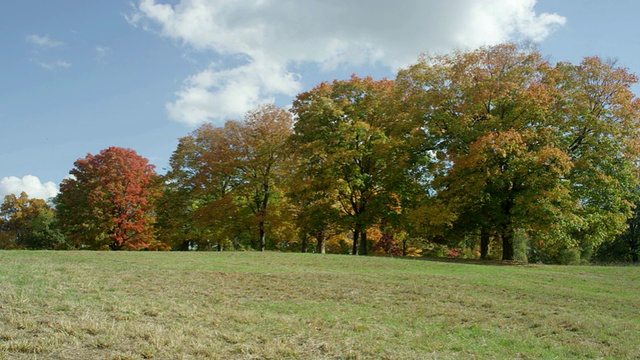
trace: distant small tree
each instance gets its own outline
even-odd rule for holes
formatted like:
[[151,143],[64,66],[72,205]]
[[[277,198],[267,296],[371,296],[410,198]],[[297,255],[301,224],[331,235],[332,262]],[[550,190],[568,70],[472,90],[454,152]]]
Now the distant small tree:
[[395,256],[403,256],[403,250],[400,243],[394,238],[394,233],[391,231],[387,231],[382,234],[379,240],[375,242],[374,247],[374,252],[375,254]]
[[22,192],[18,198],[13,194],[6,195],[3,203],[0,209],[0,230],[3,240],[0,240],[0,247],[7,248],[48,249],[52,249],[63,244],[66,240],[60,231],[55,225],[55,209],[44,200],[29,198],[25,192]]

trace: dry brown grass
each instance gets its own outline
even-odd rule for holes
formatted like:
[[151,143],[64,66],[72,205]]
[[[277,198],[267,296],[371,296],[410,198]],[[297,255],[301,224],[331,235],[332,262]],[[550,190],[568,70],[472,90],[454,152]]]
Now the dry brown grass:
[[0,252],[0,359],[297,359],[555,358],[636,358],[640,352],[637,336],[640,332],[640,267],[511,267],[429,262],[382,258],[266,253],[147,253],[99,252],[14,252]]

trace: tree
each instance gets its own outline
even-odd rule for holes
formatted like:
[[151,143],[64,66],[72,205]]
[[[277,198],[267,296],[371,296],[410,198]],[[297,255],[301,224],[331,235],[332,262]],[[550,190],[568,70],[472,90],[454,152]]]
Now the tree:
[[3,203],[0,209],[0,230],[6,239],[3,243],[5,248],[49,249],[53,249],[57,246],[61,246],[65,242],[64,237],[54,223],[55,211],[45,200],[29,198],[25,192],[22,192],[18,198],[13,194],[6,195]]
[[633,216],[627,220],[628,227],[623,233],[619,235],[612,241],[604,242],[596,250],[595,257],[598,261],[607,262],[629,262],[638,263],[640,260],[640,204],[636,202]]
[[149,164],[147,159],[137,154],[134,150],[117,147],[110,147],[95,155],[88,154],[84,159],[78,159],[70,172],[71,176],[63,181],[60,186],[60,192],[55,201],[60,227],[77,248],[121,250],[135,250],[147,248],[154,240],[153,226],[155,217],[154,199],[159,195],[159,185],[153,165]]
[[172,228],[177,238],[191,239],[200,238],[202,242],[213,240],[220,250],[222,242],[231,242],[238,246],[247,238],[253,248],[263,251],[267,248],[267,235],[279,233],[285,229],[289,212],[281,189],[288,155],[286,143],[292,128],[292,118],[290,112],[272,105],[262,105],[248,112],[242,122],[229,119],[222,128],[205,124],[181,140],[171,159],[171,168],[166,177],[167,196],[175,196],[173,203],[176,207],[177,221],[172,212],[162,217],[161,228]]
[[[288,191],[287,196],[294,205],[296,209],[295,220],[299,230],[299,236],[301,239],[301,252],[307,252],[307,240],[310,236],[316,239],[315,253],[326,254],[326,242],[329,237],[335,233],[339,233],[342,229],[338,226],[340,218],[340,209],[335,202],[337,196],[329,186],[326,186],[331,182],[318,179],[303,167],[304,161],[297,161],[295,174],[290,177],[287,186]],[[318,172],[314,175],[318,177]]]
[[425,57],[417,64],[399,73],[398,82],[403,88],[435,147],[433,157],[437,160],[430,186],[443,210],[454,215],[448,225],[458,233],[479,233],[484,258],[489,237],[494,233],[502,239],[503,260],[512,260],[514,256],[513,238],[516,230],[522,230],[541,243],[561,243],[569,245],[588,242],[596,244],[622,230],[624,221],[630,215],[632,194],[635,185],[634,166],[637,159],[638,103],[628,88],[636,79],[624,70],[595,58],[587,58],[578,66],[562,63],[554,67],[542,59],[538,52],[507,44],[441,56]]
[[313,191],[322,191],[334,199],[324,205],[328,207],[338,204],[342,214],[342,225],[353,230],[353,254],[359,253],[366,255],[368,251],[367,230],[394,208],[401,208],[397,194],[407,161],[405,147],[407,136],[411,130],[398,110],[397,92],[394,81],[386,80],[375,81],[370,77],[362,79],[352,75],[351,80],[322,83],[310,91],[300,94],[294,102],[293,109],[298,118],[294,128],[293,142],[298,156],[302,160],[299,177]]
[[575,210],[581,221],[580,226],[571,233],[572,245],[578,246],[587,254],[604,242],[610,242],[625,229],[627,220],[633,215],[634,202],[638,199],[637,191],[640,124],[640,100],[631,91],[631,86],[639,81],[637,76],[629,73],[627,69],[617,67],[615,61],[604,61],[597,57],[586,57],[577,65],[566,63],[558,63],[557,68],[561,75],[558,85],[563,91],[564,98],[559,101],[559,116],[562,120],[562,146],[572,161],[573,167],[567,178],[571,185],[571,193],[578,201],[579,205]]
[[167,176],[161,178],[164,180],[162,195],[156,201],[155,207],[157,210],[155,227],[157,231],[158,240],[169,245],[173,249],[187,251],[195,248],[200,249],[204,249],[206,245],[204,237],[195,225],[192,215],[197,206],[191,201],[187,192],[176,183],[171,181]]
[[291,113],[273,105],[263,105],[247,113],[244,118],[244,122],[232,134],[231,142],[237,151],[235,167],[238,171],[239,183],[235,190],[237,194],[243,198],[243,204],[253,215],[258,234],[258,249],[263,252],[266,247],[266,240],[267,226],[276,219],[277,212],[271,211],[270,207],[275,203],[281,203],[285,200],[282,192],[279,188],[286,173],[285,167],[289,152],[286,143],[292,131],[293,121]]
[[232,191],[238,181],[233,163],[235,157],[233,147],[229,142],[229,125],[218,129],[210,124],[204,124],[187,136],[180,139],[177,147],[170,158],[170,171],[163,177],[164,191],[158,202],[158,226],[163,240],[182,250],[197,249],[204,250],[210,248],[212,241],[220,251],[231,235],[232,229],[238,222],[234,210]]

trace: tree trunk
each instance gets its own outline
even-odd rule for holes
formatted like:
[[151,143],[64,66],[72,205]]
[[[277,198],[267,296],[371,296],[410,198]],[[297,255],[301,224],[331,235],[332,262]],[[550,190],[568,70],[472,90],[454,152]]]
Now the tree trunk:
[[501,235],[502,241],[502,249],[503,247],[502,255],[502,261],[510,261],[514,260],[514,252],[513,235],[513,231],[510,227],[506,227],[503,231]]
[[513,199],[508,199],[501,204],[502,212],[505,217],[505,219],[502,224],[502,235],[501,233],[503,253],[502,258],[503,261],[510,261],[514,260],[514,248],[513,239],[514,235],[513,228],[511,222],[511,210],[514,205]]
[[628,244],[628,248],[630,251],[631,263],[639,263],[640,247],[638,241],[638,232],[637,225],[633,225],[627,230],[629,238]]
[[402,240],[402,255],[404,258],[407,254],[407,236],[405,236]]
[[317,241],[316,248],[316,253],[325,254],[326,252],[326,245],[324,231],[319,231],[316,236]]
[[488,255],[489,249],[490,235],[487,229],[483,227],[482,227],[480,231],[480,250],[481,256],[480,254],[481,259],[486,260]]
[[360,234],[359,230],[355,229],[354,231],[353,229],[353,240],[352,255],[357,255],[358,253],[358,249],[357,245],[358,243],[358,239]]
[[638,242],[636,238],[633,238],[630,245],[631,255],[631,261],[634,263],[638,263],[640,259],[639,260],[640,251],[640,247],[638,246]]
[[260,221],[259,226],[259,251],[264,252],[266,247],[265,231],[264,226],[265,228],[265,223],[264,221]]
[[190,250],[190,240],[183,240],[180,247],[181,251],[186,251]]
[[367,255],[368,251],[367,246],[367,235],[366,230],[361,232],[360,249],[360,254],[363,255]]
[[301,253],[306,253],[306,251],[308,244],[308,235],[306,234],[304,234],[301,239],[301,250],[300,248]]
[[269,182],[267,181],[263,183],[263,195],[262,199],[261,204],[256,204],[257,206],[259,218],[261,219],[259,223],[259,251],[264,252],[266,247],[265,220],[267,212],[267,208],[269,201]]

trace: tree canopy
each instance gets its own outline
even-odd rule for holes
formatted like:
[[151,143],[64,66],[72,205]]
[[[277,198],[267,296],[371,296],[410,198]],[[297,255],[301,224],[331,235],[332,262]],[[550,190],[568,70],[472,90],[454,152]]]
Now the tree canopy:
[[13,194],[6,195],[0,209],[0,248],[7,249],[15,248],[38,249],[53,249],[59,246],[64,246],[65,240],[60,231],[55,226],[55,211],[53,207],[44,200],[31,198],[23,191],[18,197]]
[[331,207],[338,207],[341,216],[339,221],[353,232],[353,243],[352,254],[367,254],[370,248],[367,238],[367,230],[374,225],[389,221],[402,207],[400,195],[407,171],[408,159],[406,143],[412,129],[401,112],[395,82],[390,80],[375,81],[370,77],[362,79],[354,76],[349,80],[321,84],[308,92],[300,94],[294,102],[293,111],[297,116],[292,140],[299,159],[298,177],[309,195],[322,194],[323,199],[318,199],[309,210],[318,211],[319,201],[324,202],[324,214],[328,213]]
[[263,104],[246,113],[242,119],[226,121],[222,127],[206,123],[180,139],[165,176],[157,176],[152,165],[133,150],[113,147],[76,161],[68,179],[63,180],[53,206],[23,195],[6,197],[0,213],[0,241],[4,247],[38,248],[137,249],[227,250],[238,249],[332,252],[363,254],[456,256],[567,263],[567,259],[638,260],[639,146],[640,101],[630,89],[639,79],[612,61],[588,56],[579,63],[551,63],[535,49],[503,44],[441,55],[424,55],[414,64],[399,71],[395,80],[356,77],[322,83],[296,97],[290,110]]
[[449,225],[451,229],[469,233],[477,231],[495,234],[502,240],[503,260],[514,259],[513,238],[516,230],[523,231],[540,245],[594,246],[624,230],[624,222],[631,212],[637,176],[635,172],[637,160],[638,103],[629,88],[637,79],[625,71],[597,58],[587,58],[579,65],[560,63],[553,67],[536,51],[520,49],[514,45],[500,45],[468,52],[422,58],[420,62],[400,72],[398,81],[407,91],[430,137],[437,163],[431,184],[445,211],[452,213],[455,219]]
[[[169,190],[165,195],[165,203],[169,203],[168,197],[179,197],[171,201],[181,208],[169,213],[160,210],[164,219],[170,219],[177,213],[176,219],[181,219],[177,227],[168,221],[159,225],[180,238],[194,240],[196,246],[207,247],[213,244],[218,248],[229,243],[241,246],[246,242],[254,249],[264,251],[267,245],[267,234],[274,235],[285,227],[287,212],[281,186],[286,171],[285,166],[288,156],[286,142],[291,132],[292,122],[291,114],[285,110],[272,105],[263,105],[247,113],[242,121],[228,120],[223,127],[216,128],[206,123],[188,136],[181,138],[177,149],[171,157],[171,168],[164,179]],[[273,204],[281,204],[277,208]]]
[[84,158],[76,161],[69,177],[61,183],[60,192],[55,201],[60,226],[74,247],[96,249],[125,249],[134,250],[147,248],[154,240],[153,225],[155,216],[154,199],[159,193],[157,178],[153,165],[149,164],[147,159],[137,154],[134,150],[117,147],[110,147],[95,155],[89,154]]

